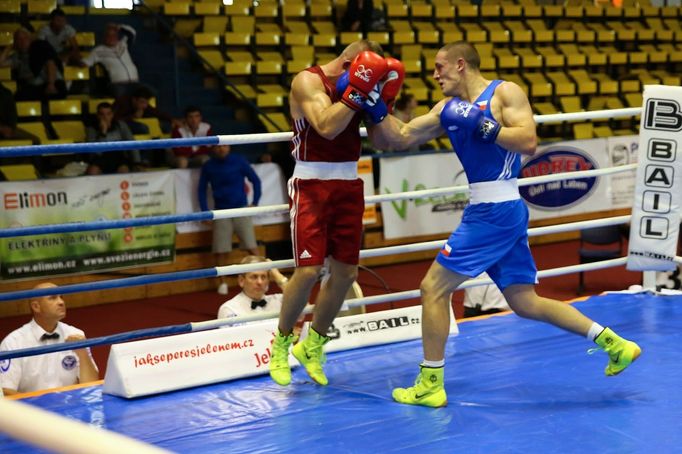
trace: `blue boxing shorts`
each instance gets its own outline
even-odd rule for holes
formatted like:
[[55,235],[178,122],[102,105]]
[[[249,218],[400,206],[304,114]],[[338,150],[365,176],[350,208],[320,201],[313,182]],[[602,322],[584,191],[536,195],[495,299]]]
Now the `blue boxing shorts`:
[[537,269],[529,248],[527,229],[529,216],[527,207],[521,199],[502,202],[470,204],[465,208],[461,224],[452,234],[436,258],[437,262],[448,270],[473,278],[486,271],[501,291],[514,284],[537,284]]

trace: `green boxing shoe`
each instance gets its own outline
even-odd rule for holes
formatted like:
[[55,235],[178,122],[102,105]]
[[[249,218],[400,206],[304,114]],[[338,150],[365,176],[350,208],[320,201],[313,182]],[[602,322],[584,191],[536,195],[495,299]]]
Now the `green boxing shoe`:
[[293,333],[286,336],[282,335],[278,329],[272,344],[272,350],[269,368],[270,368],[270,376],[278,385],[285,386],[291,383],[291,372],[289,364],[289,349],[292,343],[297,339]]
[[438,407],[443,407],[447,405],[447,396],[444,387],[444,367],[432,368],[421,366],[421,369],[414,386],[407,388],[397,388],[393,390],[392,396],[395,401],[403,404],[418,405],[437,408]]
[[323,348],[326,343],[330,341],[329,337],[323,336],[318,333],[311,327],[307,337],[302,341],[294,345],[292,352],[294,356],[305,368],[310,377],[317,383],[324,386],[328,384],[328,380],[323,370],[322,366],[326,361],[326,357]]
[[634,342],[622,338],[616,334],[609,328],[605,328],[594,341],[600,347],[591,349],[587,353],[593,353],[599,350],[604,350],[609,356],[609,362],[605,370],[605,375],[612,376],[619,374],[640,356],[641,352],[641,348]]

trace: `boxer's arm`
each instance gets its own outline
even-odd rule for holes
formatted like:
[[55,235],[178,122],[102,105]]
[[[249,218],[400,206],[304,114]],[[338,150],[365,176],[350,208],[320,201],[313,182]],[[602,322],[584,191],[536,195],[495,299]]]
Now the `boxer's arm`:
[[291,113],[294,118],[299,117],[298,113],[304,116],[318,134],[329,140],[333,139],[346,128],[355,114],[354,110],[342,103],[333,103],[326,93],[323,83],[317,75],[305,71],[298,74],[292,82],[291,95]]
[[533,113],[528,99],[524,91],[516,84],[512,82],[505,82],[499,86],[495,92],[496,97],[499,97],[501,108],[501,121],[502,127],[496,139],[495,143],[503,148],[523,154],[529,155],[533,155],[537,146],[537,141],[536,124],[533,117]]
[[386,151],[400,150],[404,150],[416,145],[423,144],[444,134],[443,130],[440,123],[440,114],[447,99],[436,104],[428,113],[413,119],[408,123],[404,123],[394,116],[390,115],[383,121],[376,125],[368,125],[368,135],[374,146],[379,149]]

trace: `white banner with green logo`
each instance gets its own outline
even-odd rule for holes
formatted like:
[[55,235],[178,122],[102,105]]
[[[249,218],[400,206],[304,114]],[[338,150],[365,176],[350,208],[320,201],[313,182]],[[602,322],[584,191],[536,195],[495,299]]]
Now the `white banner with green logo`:
[[[0,198],[2,205],[1,228],[120,219],[173,214],[175,209],[173,172],[141,173],[0,183]],[[175,224],[155,226],[17,237],[0,239],[0,278],[6,280],[91,272],[173,261],[175,252]]]
[[[430,197],[412,200],[402,200],[382,203],[382,212],[385,238],[389,239],[451,232],[460,223],[464,207],[468,200],[468,194],[456,194],[454,195]],[[387,194],[418,190],[439,188],[457,185],[468,184],[462,167],[455,153],[443,153],[391,158],[382,158],[380,162],[380,189],[382,194]]]

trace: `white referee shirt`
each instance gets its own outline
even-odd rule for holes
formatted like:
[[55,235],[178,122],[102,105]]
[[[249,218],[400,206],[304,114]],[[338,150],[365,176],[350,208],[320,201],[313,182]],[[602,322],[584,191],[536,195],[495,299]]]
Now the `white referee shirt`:
[[218,313],[218,318],[224,318],[242,315],[254,314],[260,312],[272,312],[281,310],[283,294],[281,293],[266,295],[263,297],[267,304],[263,307],[259,306],[254,309],[251,308],[252,299],[247,296],[244,292],[240,292],[240,293],[220,306]]
[[[79,375],[79,359],[73,350],[0,361],[0,387],[15,390],[21,393],[72,385],[78,383]],[[48,334],[33,319],[31,321],[8,335],[0,344],[0,351],[6,351],[62,343],[71,335],[84,335],[83,331],[65,323],[59,322],[54,332],[59,334],[59,338],[40,341],[43,334]]]

